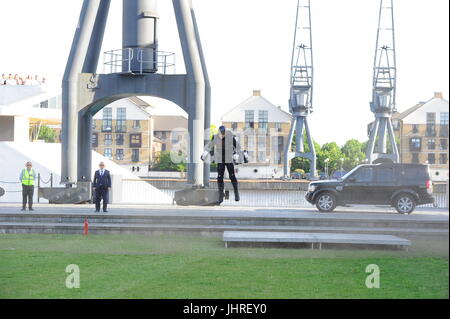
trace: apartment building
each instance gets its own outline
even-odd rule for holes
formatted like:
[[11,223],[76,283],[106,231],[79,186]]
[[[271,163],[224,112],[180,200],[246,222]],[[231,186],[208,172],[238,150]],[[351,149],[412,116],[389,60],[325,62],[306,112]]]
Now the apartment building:
[[442,93],[435,93],[434,97],[427,102],[421,102],[403,112],[395,114],[393,118],[394,129],[397,137],[400,142],[400,154],[402,163],[418,163],[429,164],[434,181],[441,181],[449,179],[448,159],[449,157],[449,105],[448,101],[444,99]]
[[249,151],[250,163],[242,166],[238,168],[239,172],[241,178],[262,178],[281,177],[283,173],[283,166],[284,149],[287,143],[288,136],[292,119],[291,115],[269,101],[261,95],[261,91],[255,89],[252,96],[227,113],[222,116],[222,124],[232,131],[236,136],[243,149]]
[[156,108],[139,98],[135,97],[117,101],[104,108],[93,117],[93,130],[92,143],[93,149],[108,158],[114,161],[120,165],[129,167],[138,172],[145,170],[155,162],[161,151],[172,150],[173,144],[177,141],[181,140],[181,135],[187,132],[187,118],[180,115],[166,115]]

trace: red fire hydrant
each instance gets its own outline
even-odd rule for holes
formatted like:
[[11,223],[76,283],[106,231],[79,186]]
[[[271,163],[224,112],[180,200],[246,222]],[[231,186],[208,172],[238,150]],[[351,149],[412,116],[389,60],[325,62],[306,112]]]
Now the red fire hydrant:
[[85,218],[84,225],[84,235],[86,236],[88,235],[89,223],[87,218]]

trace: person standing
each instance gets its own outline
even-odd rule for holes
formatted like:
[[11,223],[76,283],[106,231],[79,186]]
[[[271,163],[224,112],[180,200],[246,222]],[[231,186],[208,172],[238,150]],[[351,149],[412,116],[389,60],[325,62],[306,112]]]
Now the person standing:
[[34,211],[33,206],[34,185],[35,185],[36,174],[32,166],[32,162],[26,162],[26,168],[22,169],[19,179],[22,185],[22,211],[25,211],[27,203],[28,201],[28,206],[30,211]]
[[107,207],[109,199],[109,191],[111,188],[111,179],[110,172],[105,169],[105,165],[102,161],[99,165],[99,169],[95,172],[93,184],[93,188],[95,195],[95,200],[96,212],[100,212],[100,204],[103,199],[103,212],[107,212]]
[[222,203],[224,198],[224,179],[225,169],[227,170],[234,189],[235,200],[240,202],[240,197],[238,187],[238,182],[235,173],[235,168],[234,163],[238,164],[246,161],[244,154],[241,150],[240,145],[231,131],[227,130],[225,126],[220,126],[219,131],[205,147],[205,151],[201,157],[202,161],[206,161],[207,157],[214,151],[214,155],[213,161],[218,164],[218,179],[219,203]]

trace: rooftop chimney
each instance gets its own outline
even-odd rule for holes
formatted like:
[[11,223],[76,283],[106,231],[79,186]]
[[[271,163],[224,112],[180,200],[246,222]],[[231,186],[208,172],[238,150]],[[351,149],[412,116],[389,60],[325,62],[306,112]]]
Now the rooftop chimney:
[[443,99],[443,93],[441,92],[435,92],[434,94],[434,98],[441,99]]
[[261,96],[261,90],[253,90],[253,96]]

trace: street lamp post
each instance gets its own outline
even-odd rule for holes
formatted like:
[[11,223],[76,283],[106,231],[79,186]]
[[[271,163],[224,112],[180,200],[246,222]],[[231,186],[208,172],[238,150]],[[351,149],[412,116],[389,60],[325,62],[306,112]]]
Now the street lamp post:
[[325,160],[325,174],[328,179],[329,177],[329,163],[330,159],[328,158],[326,159]]

